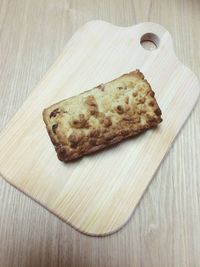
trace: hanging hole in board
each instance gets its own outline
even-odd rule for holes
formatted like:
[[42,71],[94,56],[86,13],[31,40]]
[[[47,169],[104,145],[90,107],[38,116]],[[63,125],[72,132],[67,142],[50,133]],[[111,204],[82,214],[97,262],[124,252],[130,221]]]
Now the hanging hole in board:
[[140,43],[144,49],[152,51],[153,50],[157,49],[159,46],[159,38],[156,34],[152,33],[147,33],[143,35],[140,40]]

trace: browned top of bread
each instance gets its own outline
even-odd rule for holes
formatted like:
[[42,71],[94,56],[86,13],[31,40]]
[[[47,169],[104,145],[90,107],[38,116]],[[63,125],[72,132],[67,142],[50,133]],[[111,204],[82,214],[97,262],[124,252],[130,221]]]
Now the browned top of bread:
[[76,158],[117,142],[128,137],[139,133],[147,129],[155,126],[162,121],[161,116],[161,111],[154,97],[154,93],[149,84],[144,78],[143,74],[140,71],[136,70],[120,77],[110,82],[98,86],[77,96],[69,98],[51,106],[43,111],[43,118],[49,134],[58,154],[59,159],[65,161]]

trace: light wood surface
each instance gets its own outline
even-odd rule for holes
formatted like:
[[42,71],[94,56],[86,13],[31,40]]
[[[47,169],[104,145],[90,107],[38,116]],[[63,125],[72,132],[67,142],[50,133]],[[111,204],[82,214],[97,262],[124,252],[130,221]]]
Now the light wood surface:
[[[159,169],[157,174],[136,210],[126,226],[114,235],[103,238],[86,237],[64,223],[2,180],[0,186],[0,208],[1,212],[0,221],[0,266],[199,266],[200,258],[200,205],[199,196],[200,188],[199,175],[200,141],[199,137],[200,125],[199,113],[200,109],[199,103],[194,112],[176,140],[172,148]],[[200,36],[199,19],[200,1],[86,1],[11,1],[2,0],[0,10],[0,71],[1,75],[0,84],[0,125],[1,129],[17,110],[43,75],[63,49],[72,33],[85,22],[92,19],[103,19],[122,26],[130,25],[144,21],[152,21],[160,23],[170,31],[174,40],[176,52],[179,58],[199,76],[200,70],[200,45],[198,41]]]
[[[115,232],[123,226],[130,217],[163,158],[197,101],[200,91],[200,83],[193,73],[178,60],[174,53],[172,39],[169,33],[159,24],[149,23],[143,23],[129,27],[118,27],[104,21],[96,20],[87,23],[77,30],[66,46],[62,54],[39,83],[31,95],[4,129],[0,135],[0,172],[7,181],[27,194],[80,231],[87,234],[100,236]],[[140,69],[152,86],[162,111],[163,123],[157,128],[135,138],[127,140],[121,144],[71,163],[64,164],[59,161],[47,134],[42,118],[42,111],[46,107],[71,96],[80,94],[84,90],[105,82],[136,69]],[[144,39],[155,41],[158,47],[154,50],[143,49],[139,41]]]

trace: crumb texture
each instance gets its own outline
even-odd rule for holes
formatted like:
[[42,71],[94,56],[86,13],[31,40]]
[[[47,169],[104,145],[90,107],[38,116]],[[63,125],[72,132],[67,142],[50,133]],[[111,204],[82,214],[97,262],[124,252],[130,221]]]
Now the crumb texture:
[[149,83],[145,80],[143,75],[140,71],[136,70],[105,84],[101,84],[98,86],[77,96],[69,98],[51,106],[43,111],[43,118],[47,128],[50,137],[55,147],[59,159],[66,162],[73,159],[77,158],[108,146],[112,144],[117,143],[124,139],[138,134],[149,128],[154,127],[162,121],[161,116],[161,111],[157,103]]

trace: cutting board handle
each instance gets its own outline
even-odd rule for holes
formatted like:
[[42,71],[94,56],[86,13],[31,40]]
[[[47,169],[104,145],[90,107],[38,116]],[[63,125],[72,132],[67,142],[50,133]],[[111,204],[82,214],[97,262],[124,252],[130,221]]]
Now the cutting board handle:
[[[128,30],[132,31],[135,38],[136,38],[137,36],[139,45],[141,41],[149,41],[154,43],[158,49],[165,47],[173,51],[174,51],[174,49],[173,40],[171,34],[168,32],[169,31],[159,24],[151,22],[143,22],[136,25],[134,25],[127,27],[121,27],[102,20],[94,20],[86,23],[80,28],[79,29],[76,33],[83,34],[86,30],[91,32],[94,33],[94,27],[96,30],[95,32],[98,32],[98,27],[99,29],[103,27],[104,27],[108,29],[109,27],[112,31],[114,27],[117,30],[123,30],[123,29],[128,32]],[[72,40],[74,36],[73,35]]]
[[[136,26],[132,26],[129,28],[132,28],[134,31],[134,36],[136,32],[136,28],[137,26],[138,32],[138,37],[141,45],[146,42],[150,42],[154,44],[154,46],[158,49],[160,49],[164,47],[174,52],[174,49],[172,37],[170,33],[162,26],[158,24],[150,22],[143,22],[145,23],[141,23]],[[150,46],[150,48],[149,50],[147,45],[147,50],[151,51],[153,47]]]

